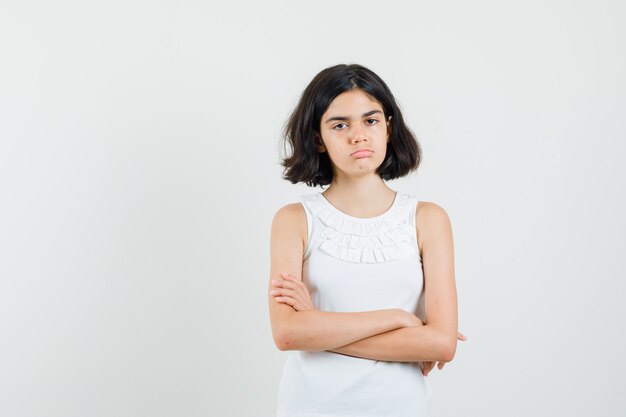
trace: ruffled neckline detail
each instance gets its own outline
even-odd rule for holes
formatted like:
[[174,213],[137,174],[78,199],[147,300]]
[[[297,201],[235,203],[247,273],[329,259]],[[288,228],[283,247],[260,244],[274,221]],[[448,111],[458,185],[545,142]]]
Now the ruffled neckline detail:
[[416,232],[414,227],[410,224],[407,207],[412,201],[409,195],[397,191],[393,204],[387,211],[380,215],[369,218],[361,218],[348,215],[335,207],[320,193],[309,195],[304,198],[304,202],[314,216],[318,218],[323,228],[319,250],[335,258],[354,263],[380,263],[401,260],[417,253]]

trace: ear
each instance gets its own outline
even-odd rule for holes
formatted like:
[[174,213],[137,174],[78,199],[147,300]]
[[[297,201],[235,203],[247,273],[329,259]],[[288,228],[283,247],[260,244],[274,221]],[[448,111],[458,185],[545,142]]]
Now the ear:
[[386,122],[387,126],[387,142],[389,142],[391,137],[392,129],[391,121],[392,117],[393,116],[389,116]]
[[315,140],[319,152],[322,153],[326,152],[326,149],[324,144],[323,143],[319,134],[315,133]]

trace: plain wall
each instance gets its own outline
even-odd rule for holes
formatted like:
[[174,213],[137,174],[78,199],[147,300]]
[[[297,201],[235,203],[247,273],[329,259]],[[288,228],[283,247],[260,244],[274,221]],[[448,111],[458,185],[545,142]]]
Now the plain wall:
[[285,121],[307,83],[320,69],[339,63],[359,63],[373,69],[388,83],[425,152],[418,172],[388,185],[442,206],[450,215],[454,234],[460,329],[470,340],[459,344],[454,361],[431,373],[434,416],[619,416],[626,410],[624,343],[626,168],[626,7],[623,1],[435,2],[196,2],[158,1],[1,2],[0,22],[0,415],[10,417],[143,416],[147,417],[272,416],[285,353],[273,346],[268,313],[269,232],[274,211],[304,194],[322,191],[281,180],[280,135]]

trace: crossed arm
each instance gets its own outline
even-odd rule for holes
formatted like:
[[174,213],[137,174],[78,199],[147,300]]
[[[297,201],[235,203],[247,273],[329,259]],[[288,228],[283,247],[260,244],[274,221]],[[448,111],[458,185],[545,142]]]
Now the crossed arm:
[[444,210],[431,203],[422,203],[421,224],[422,260],[424,267],[426,306],[426,324],[411,313],[398,309],[380,310],[364,312],[342,313],[317,311],[300,276],[280,273],[284,271],[300,271],[303,241],[287,231],[299,230],[303,223],[298,217],[304,215],[296,205],[287,206],[277,213],[272,228],[272,265],[269,300],[273,334],[277,346],[282,350],[331,351],[342,354],[377,360],[428,363],[431,369],[435,361],[440,361],[440,370],[444,363],[451,361],[455,355],[457,339],[466,340],[457,330],[457,316],[456,291],[454,282],[452,238],[449,220]]
[[[274,302],[288,304],[295,310],[290,321],[279,342],[280,350],[300,350],[317,351],[326,350],[347,355],[376,360],[407,362],[435,361],[449,362],[453,359],[456,341],[438,329],[433,326],[424,325],[421,320],[412,314],[400,309],[381,310],[351,313],[330,313],[316,310],[312,302],[306,286],[300,279],[288,274],[283,274],[282,280],[272,280],[272,289],[269,294],[274,298]],[[465,339],[464,335],[458,334],[460,341]],[[379,328],[369,327],[373,324],[377,324]]]

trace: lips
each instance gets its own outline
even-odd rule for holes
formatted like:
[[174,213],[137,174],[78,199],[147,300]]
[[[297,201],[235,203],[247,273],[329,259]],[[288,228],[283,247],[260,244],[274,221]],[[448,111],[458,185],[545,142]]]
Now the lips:
[[362,158],[369,157],[373,152],[372,150],[368,149],[359,149],[351,154],[352,157],[357,158]]

